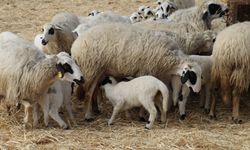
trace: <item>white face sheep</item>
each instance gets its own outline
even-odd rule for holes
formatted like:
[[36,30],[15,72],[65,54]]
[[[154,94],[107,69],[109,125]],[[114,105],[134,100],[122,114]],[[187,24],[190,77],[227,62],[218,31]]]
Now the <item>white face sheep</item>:
[[167,17],[163,14],[165,13],[161,10],[158,10],[155,14],[156,18],[159,19],[165,19]]
[[105,75],[111,75],[115,77],[124,76],[133,76],[150,75],[155,76],[161,80],[165,78],[169,74],[175,74],[183,77],[183,82],[193,89],[196,93],[200,90],[201,84],[201,69],[199,65],[191,61],[184,55],[179,55],[180,52],[177,44],[162,33],[151,30],[146,30],[127,24],[105,24],[93,27],[85,32],[84,36],[79,36],[72,46],[72,56],[79,65],[87,81],[84,85],[84,89],[86,93],[85,98],[85,106],[87,110],[85,117],[87,119],[92,119],[92,103],[96,96],[96,91],[98,90],[97,85]]
[[145,8],[143,17],[145,18],[143,19],[147,19],[154,18],[154,13],[152,9],[150,8]]
[[140,12],[136,12],[132,13],[132,15],[130,17],[131,23],[134,23],[142,21],[143,17],[138,13]]
[[162,10],[164,14],[164,18],[166,18],[172,13],[177,10],[177,8],[174,3],[167,1],[163,2],[160,6],[161,11]]
[[119,111],[123,111],[137,106],[143,106],[149,113],[150,114],[148,123],[145,128],[150,129],[151,129],[155,120],[157,112],[157,111],[155,107],[154,99],[159,91],[162,96],[162,104],[163,112],[161,112],[162,118],[161,116],[161,120],[164,124],[166,121],[166,115],[168,104],[169,93],[168,89],[163,82],[152,76],[141,76],[130,81],[117,83],[117,81],[112,77],[106,77],[102,83],[102,88],[104,88],[105,93],[106,97],[110,100],[114,108],[113,107],[113,112],[111,117],[107,124],[111,125],[112,124],[115,117],[119,112]]
[[[223,102],[227,102],[232,101],[233,106],[232,111],[232,120],[236,123],[240,123],[243,121],[239,117],[239,107],[240,97],[243,92],[248,90],[250,82],[249,77],[250,67],[249,69],[250,59],[250,41],[249,43],[250,35],[250,22],[241,22],[243,23],[238,23],[230,26],[225,29],[219,33],[216,39],[213,50],[212,57],[214,61],[212,68],[212,80],[216,86],[220,89]],[[212,99],[210,112],[210,116],[215,118],[215,104],[217,96],[216,95],[217,92],[215,88],[213,88],[212,93]]]
[[[78,84],[83,84],[83,77],[81,72],[79,68],[67,53],[62,52],[57,55],[46,58],[44,54],[40,51],[31,43],[24,40],[12,33],[6,32],[0,33],[0,49],[1,65],[0,67],[2,71],[0,74],[1,81],[0,84],[0,95],[3,95],[6,99],[6,103],[16,104],[21,102],[25,100],[28,103],[33,103],[41,99],[46,92],[49,87],[54,81],[59,79],[77,83]],[[13,34],[12,36],[17,38],[4,38],[10,34]],[[16,66],[14,68],[8,66]],[[27,120],[24,121],[27,123]]]

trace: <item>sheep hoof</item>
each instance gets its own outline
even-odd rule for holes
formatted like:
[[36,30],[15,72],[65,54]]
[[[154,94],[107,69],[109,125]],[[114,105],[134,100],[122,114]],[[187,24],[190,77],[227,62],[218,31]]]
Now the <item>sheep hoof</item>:
[[211,120],[215,120],[216,119],[216,115],[209,115],[209,117]]
[[236,124],[242,124],[244,122],[240,119],[232,117],[233,122]]
[[185,120],[186,116],[186,114],[184,114],[180,116],[180,120]]
[[146,119],[144,117],[140,117],[139,120],[139,121],[144,122],[146,122]]
[[204,108],[204,112],[205,114],[209,114],[210,110],[208,108]]
[[94,120],[94,118],[85,118],[85,121],[89,122],[93,122]]
[[151,130],[149,129],[153,128],[148,124],[146,124],[145,129]]

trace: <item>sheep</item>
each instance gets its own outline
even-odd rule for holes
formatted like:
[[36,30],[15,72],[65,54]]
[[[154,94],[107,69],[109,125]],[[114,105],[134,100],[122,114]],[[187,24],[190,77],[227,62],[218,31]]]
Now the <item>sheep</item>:
[[38,125],[38,117],[37,117],[39,113],[38,112],[37,104],[39,104],[41,107],[43,111],[44,116],[44,120],[45,126],[48,126],[49,116],[50,116],[64,129],[68,129],[68,127],[66,123],[62,120],[59,114],[59,110],[62,105],[64,104],[65,107],[71,120],[75,125],[76,123],[72,112],[71,99],[71,84],[70,82],[62,81],[57,81],[52,85],[50,86],[47,92],[47,93],[42,100],[38,101],[38,102],[34,107],[33,111],[33,115],[34,119],[33,124],[34,127]]
[[145,6],[143,5],[138,8],[138,12],[143,15],[144,15],[144,10],[147,8],[151,8],[149,6]]
[[133,13],[132,13],[130,17],[131,23],[134,23],[142,21],[143,17],[138,13],[140,12],[135,12]]
[[174,6],[179,9],[183,9],[188,8],[194,6],[195,6],[196,3],[195,0],[157,0],[157,5],[161,5],[165,2],[170,2],[176,5]]
[[143,15],[144,19],[147,19],[154,18],[155,15],[153,10],[149,8],[145,8]]
[[162,110],[161,113],[161,120],[164,124],[166,121],[166,114],[168,105],[169,93],[168,89],[163,82],[152,76],[141,76],[130,81],[117,83],[117,81],[112,77],[106,77],[102,83],[102,88],[104,89],[106,97],[110,100],[113,106],[113,112],[111,117],[108,122],[108,125],[111,125],[117,114],[121,111],[127,110],[133,107],[143,106],[149,113],[150,115],[148,123],[145,128],[150,129],[152,128],[154,122],[156,117],[157,111],[155,107],[154,100],[157,95],[158,91],[162,96],[162,105],[160,110]]
[[51,22],[44,25],[42,29],[43,34],[42,35],[42,40],[41,42],[43,51],[47,54],[56,54],[62,51],[64,51],[70,54],[70,51],[72,43],[73,43],[77,36],[71,32],[80,24],[80,23],[77,16],[73,14],[69,13],[59,13],[52,18]]
[[156,18],[157,19],[165,19],[166,17],[163,11],[162,10],[158,10],[158,12],[157,10],[155,14]]
[[249,41],[250,37],[250,32],[249,30],[250,26],[250,22],[242,22],[229,26],[219,33],[214,44],[212,56],[214,61],[212,68],[212,80],[215,86],[212,91],[212,99],[210,113],[210,117],[215,117],[215,108],[216,98],[215,100],[217,94],[216,87],[221,89],[221,94],[223,102],[228,102],[232,100],[233,104],[232,111],[232,120],[236,123],[241,123],[242,121],[239,116],[239,105],[240,97],[243,92],[248,90],[250,81],[249,76],[250,68],[249,70],[250,58],[250,45]]
[[166,18],[175,11],[177,10],[177,8],[174,3],[173,3],[169,1],[164,1],[166,2],[161,3],[160,8],[163,12],[165,16],[165,18]]
[[[201,70],[199,65],[188,60],[187,56],[179,54],[178,46],[176,43],[160,32],[156,32],[154,31],[141,29],[128,24],[118,24],[107,24],[93,27],[87,31],[76,40],[72,46],[72,56],[80,67],[86,79],[86,83],[81,88],[85,90],[86,94],[85,99],[85,106],[86,107],[85,119],[92,119],[92,109],[91,104],[95,101],[96,91],[98,90],[97,85],[106,74],[116,77],[121,76],[133,76],[135,77],[143,75],[150,75],[155,76],[161,80],[165,78],[167,74],[176,74],[181,76],[191,72],[197,76],[184,82],[196,92],[200,91],[201,77]],[[82,90],[77,90],[78,92],[82,92]],[[186,71],[190,69],[190,72]]]
[[[213,63],[213,60],[211,56],[210,56],[190,55],[189,58],[196,62],[200,64],[202,71],[202,75],[201,73],[202,79],[202,84],[200,102],[200,107],[204,107],[205,108],[205,112],[208,112],[209,110],[210,104],[211,88],[212,84],[211,79],[211,71]],[[173,76],[171,80],[171,83],[173,91],[173,99],[174,105],[175,107],[177,103],[179,104],[180,118],[181,120],[185,119],[186,115],[185,110],[187,99],[190,92],[190,90],[186,85],[182,85],[182,84],[179,77],[177,76]]]
[[[58,79],[62,80],[66,80],[71,82],[75,82],[79,85],[83,83],[83,77],[81,72],[79,68],[66,52],[62,52],[47,59],[44,54],[37,48],[31,43],[19,37],[13,33],[8,32],[4,32],[0,34],[0,57],[1,63],[0,67],[2,71],[1,70],[0,77],[0,95],[4,96],[8,105],[12,105],[18,103],[22,103],[25,107],[25,115],[24,122],[26,126],[28,122],[29,111],[32,104],[42,99],[51,84]],[[9,35],[14,38],[5,38],[10,37]],[[11,66],[15,66],[14,68]]]
[[208,0],[210,1],[205,1],[199,6],[192,7],[187,9],[183,9],[176,11],[169,16],[169,19],[175,22],[190,22],[195,26],[198,28],[211,29],[211,23],[213,19],[219,18],[225,15],[228,11],[228,7],[224,4],[216,0]]
[[154,29],[152,28],[158,29],[162,29],[166,31],[168,31],[175,32],[180,34],[194,32],[199,32],[212,29],[211,28],[211,21],[217,18],[223,17],[227,11],[228,13],[228,11],[227,7],[223,4],[214,2],[205,2],[199,7],[194,7],[186,9],[176,11],[169,16],[168,19],[168,23],[162,22],[153,22],[155,21],[141,22],[134,24],[138,26]]

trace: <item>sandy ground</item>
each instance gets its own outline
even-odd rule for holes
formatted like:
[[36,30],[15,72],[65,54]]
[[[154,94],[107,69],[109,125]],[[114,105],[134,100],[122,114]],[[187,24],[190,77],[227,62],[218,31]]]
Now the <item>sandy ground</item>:
[[[54,121],[50,120],[50,127],[44,127],[42,120],[39,129],[24,129],[22,122],[23,110],[13,116],[8,116],[2,108],[0,110],[0,149],[144,149],[223,149],[250,149],[250,122],[249,111],[250,105],[249,100],[249,96],[245,96],[241,102],[241,115],[244,123],[240,125],[233,124],[229,118],[231,111],[230,107],[220,104],[217,108],[217,120],[210,120],[207,115],[203,113],[199,106],[198,101],[189,100],[187,111],[187,119],[184,121],[179,121],[177,112],[171,112],[168,116],[168,121],[165,126],[156,122],[154,128],[151,130],[144,129],[145,123],[139,121],[135,118],[131,121],[125,119],[123,114],[118,117],[114,125],[110,127],[107,126],[107,121],[111,114],[111,105],[107,102],[101,103],[101,107],[102,115],[98,116],[94,122],[89,123],[83,121],[83,115],[82,102],[74,101],[74,110],[77,120],[78,126],[73,127],[69,130],[61,130]],[[87,15],[89,11],[95,9],[102,10],[112,10],[124,15],[130,15],[140,4],[149,5],[153,5],[154,0],[100,0],[21,0],[0,0],[0,32],[5,31],[12,31],[27,39],[32,41],[35,35],[41,31],[42,25],[50,20],[52,16],[57,13],[67,11],[75,13],[79,15]]]

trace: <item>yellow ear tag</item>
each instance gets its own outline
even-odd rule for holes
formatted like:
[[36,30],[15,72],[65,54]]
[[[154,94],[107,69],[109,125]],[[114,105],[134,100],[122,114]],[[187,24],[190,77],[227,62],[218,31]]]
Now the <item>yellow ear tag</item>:
[[63,77],[62,72],[58,72],[58,77],[61,78]]

